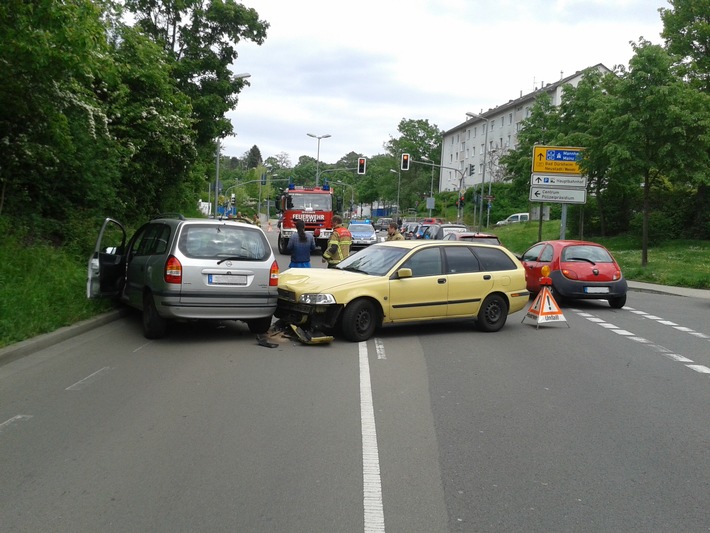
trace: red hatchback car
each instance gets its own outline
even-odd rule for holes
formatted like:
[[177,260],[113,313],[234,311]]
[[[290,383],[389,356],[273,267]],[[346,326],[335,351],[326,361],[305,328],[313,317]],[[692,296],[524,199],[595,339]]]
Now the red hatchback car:
[[548,265],[551,271],[549,275],[552,281],[552,291],[555,296],[562,299],[606,299],[612,308],[621,308],[626,304],[627,284],[619,266],[611,254],[605,247],[593,242],[566,240],[553,240],[536,243],[519,258],[525,267],[527,288],[532,294],[540,291],[541,268]]

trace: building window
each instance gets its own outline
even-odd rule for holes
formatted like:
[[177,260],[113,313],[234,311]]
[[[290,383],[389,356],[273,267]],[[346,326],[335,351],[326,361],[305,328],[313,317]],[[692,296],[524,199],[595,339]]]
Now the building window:
[[510,126],[513,122],[513,115],[511,112],[509,115],[509,124]]

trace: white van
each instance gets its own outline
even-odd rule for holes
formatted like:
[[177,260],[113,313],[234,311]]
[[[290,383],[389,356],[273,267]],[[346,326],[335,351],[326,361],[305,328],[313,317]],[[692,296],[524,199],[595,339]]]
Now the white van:
[[515,213],[506,218],[505,220],[499,221],[496,224],[496,226],[501,226],[521,222],[529,222],[529,213]]

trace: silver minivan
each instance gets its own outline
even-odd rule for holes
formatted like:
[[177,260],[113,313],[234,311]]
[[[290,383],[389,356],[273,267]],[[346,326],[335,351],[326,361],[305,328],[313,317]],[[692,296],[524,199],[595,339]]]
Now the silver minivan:
[[144,336],[151,339],[163,337],[171,320],[244,320],[252,333],[264,333],[269,329],[277,303],[279,267],[265,234],[258,226],[227,220],[203,219],[186,219],[179,215],[157,217],[138,229],[128,242],[126,230],[120,222],[110,218],[105,219],[88,265],[87,298],[112,297],[142,312]]

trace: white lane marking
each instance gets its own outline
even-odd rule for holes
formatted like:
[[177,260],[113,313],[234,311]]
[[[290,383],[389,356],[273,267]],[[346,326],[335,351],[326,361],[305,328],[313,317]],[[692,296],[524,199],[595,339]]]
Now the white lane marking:
[[104,367],[99,370],[68,387],[64,390],[81,390],[85,386],[91,383],[97,379],[102,375],[110,370],[110,367]]
[[384,533],[385,529],[378,447],[374,411],[367,345],[367,342],[359,342],[359,349],[361,427],[362,435],[363,471],[364,533]]
[[378,359],[385,360],[386,358],[386,354],[384,344],[382,340],[378,338],[375,338],[374,340],[377,356]]
[[618,329],[613,329],[614,332],[620,335],[625,336],[633,336],[634,334],[626,330]]
[[658,322],[661,324],[670,326],[674,326],[678,325],[678,324],[669,320],[659,320]]
[[662,355],[664,355],[670,359],[675,361],[687,363],[691,363],[694,361],[683,356],[678,354],[670,353],[665,353]]
[[32,415],[17,415],[0,424],[0,433],[9,428],[13,423],[22,421],[26,421],[32,418]]
[[[593,315],[572,309],[576,314],[600,326],[608,329],[631,340],[647,345],[650,348],[671,360],[686,363],[685,366],[700,373],[706,374],[710,374],[710,370],[707,366],[695,364],[686,364],[695,362],[693,360],[679,354],[672,353],[672,351],[660,345],[653,344],[647,339],[638,336],[628,331],[620,329],[616,326],[599,319]],[[700,336],[704,339],[706,336],[689,328],[677,327],[677,330],[688,332],[692,335]],[[628,308],[632,313],[642,315],[646,318],[658,319],[659,318],[641,311],[634,310],[633,308]]]

